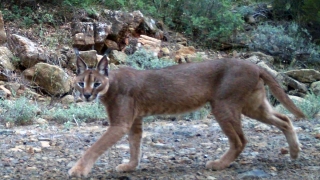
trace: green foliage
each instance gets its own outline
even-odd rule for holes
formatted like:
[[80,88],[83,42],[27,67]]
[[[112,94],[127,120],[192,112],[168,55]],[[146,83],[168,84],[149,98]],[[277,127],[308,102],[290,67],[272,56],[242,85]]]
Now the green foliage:
[[22,7],[22,8],[16,5],[12,5],[10,9],[7,8],[2,10],[4,21],[14,21],[21,27],[28,28],[37,23],[40,24],[46,24],[55,25],[55,19],[54,15],[45,10],[34,11],[33,9],[27,6]]
[[146,69],[157,69],[176,64],[174,61],[167,59],[159,59],[151,53],[144,49],[141,49],[137,51],[132,55],[127,57],[126,64],[136,69],[141,69],[139,70]]
[[305,1],[299,0],[273,0],[272,4],[273,6],[274,16],[280,19],[292,19],[297,20],[299,21],[302,17],[302,10],[303,2]]
[[51,116],[55,121],[62,123],[75,122],[73,121],[82,122],[88,122],[96,120],[106,119],[106,113],[104,107],[99,103],[86,103],[84,104],[79,105],[77,104],[73,104],[68,108],[67,109],[61,108],[54,109],[53,111],[49,111],[48,110],[47,115]]
[[31,124],[33,120],[34,117],[36,117],[36,113],[38,109],[38,106],[34,104],[29,102],[29,100],[25,97],[20,97],[20,98],[14,101],[6,100],[0,100],[0,108],[2,111],[0,115],[1,119],[5,121],[5,122],[9,122],[13,123],[17,125],[24,125]]
[[99,3],[99,0],[63,0],[63,6],[72,7],[77,7],[82,8],[90,15],[96,14],[97,13],[95,9],[94,10],[95,5]]
[[304,113],[309,119],[313,118],[317,117],[316,116],[320,111],[320,96],[313,93],[309,93],[304,99],[306,99],[297,105],[302,109],[302,110]]
[[315,22],[320,23],[320,1],[318,0],[304,0],[303,10],[305,14],[305,20],[307,21],[311,21]]
[[302,22],[307,22],[311,21],[315,22],[320,23],[320,1],[318,0],[273,0],[272,2],[274,14],[275,17],[282,20],[284,19],[295,20],[299,23]]
[[315,44],[311,42],[311,37],[307,31],[307,30],[301,28],[295,23],[291,23],[287,25],[280,25],[276,26],[268,24],[264,24],[257,27],[253,32],[253,36],[249,45],[250,50],[260,51],[276,56],[283,62],[289,63],[300,54],[305,54],[309,55],[309,62],[315,63],[319,63],[319,52],[320,54],[319,48]]

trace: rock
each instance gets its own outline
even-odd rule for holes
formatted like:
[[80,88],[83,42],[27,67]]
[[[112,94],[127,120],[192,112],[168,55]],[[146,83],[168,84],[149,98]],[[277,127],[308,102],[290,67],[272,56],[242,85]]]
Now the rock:
[[115,38],[111,39],[116,42],[117,46],[112,47],[118,47],[126,37],[128,32],[130,33],[129,27],[134,30],[144,21],[144,17],[140,11],[135,11],[131,13],[124,12],[120,11],[104,10],[101,16],[99,14],[99,19],[102,21],[90,22],[84,22],[76,21],[72,23],[71,28],[74,44],[74,46],[80,49],[86,49],[86,50],[94,48],[101,54],[104,47],[103,47],[106,39],[109,35]]
[[11,40],[9,44],[11,51],[19,55],[20,61],[22,66],[29,68],[40,62],[45,62],[46,60],[46,55],[44,49],[43,49],[29,39],[16,34],[12,34],[11,36]]
[[41,147],[46,148],[46,147],[50,147],[50,142],[48,141],[40,141]]
[[161,45],[161,40],[159,40],[155,38],[150,37],[145,35],[141,35],[139,39],[138,38],[138,43],[141,43],[142,45],[145,49],[153,52],[155,56],[159,56],[158,55],[160,51]]
[[4,42],[5,44],[7,40],[6,33],[4,27],[4,22],[1,10],[0,13],[0,45],[4,44]]
[[291,87],[288,89],[294,89],[294,91],[303,93],[303,94],[307,93],[308,89],[306,85],[290,77],[286,76],[284,77],[285,81],[284,79],[285,82],[284,83],[289,87]]
[[285,148],[281,148],[280,150],[281,154],[288,154],[289,152],[289,150]]
[[65,105],[67,105],[71,104],[75,102],[74,96],[70,95],[68,95],[64,96],[61,100],[61,103]]
[[320,72],[313,69],[302,69],[298,70],[291,70],[284,73],[291,77],[298,80],[299,81],[305,83],[311,83],[320,80]]
[[114,63],[116,65],[120,64],[124,64],[126,61],[127,55],[124,53],[120,51],[114,50],[110,53],[109,59],[110,57],[110,62],[108,63]]
[[6,70],[14,71],[15,69],[15,68],[11,62],[11,59],[15,58],[14,57],[11,51],[6,47],[0,47],[0,68]]
[[247,179],[247,178],[249,179],[254,178],[252,179],[259,178],[265,178],[269,177],[269,174],[265,173],[263,170],[257,169],[256,169],[242,173],[237,176],[237,178],[242,179]]
[[270,131],[271,129],[272,128],[268,125],[264,124],[258,124],[258,125],[254,127],[255,131],[259,132],[264,131]]
[[189,57],[195,56],[195,52],[196,52],[194,47],[192,46],[188,47],[182,47],[177,51],[175,53],[175,58],[174,58],[177,63],[179,63],[188,62],[188,58],[191,58]]
[[0,80],[4,81],[8,81],[9,79],[12,75],[12,71],[16,70],[15,69],[15,68],[11,62],[12,59],[14,59],[14,57],[11,51],[6,47],[0,47],[0,71],[3,73],[0,73]]
[[108,49],[119,50],[119,48],[117,42],[116,42],[112,40],[106,39],[104,43],[105,45]]
[[110,35],[112,24],[113,23],[107,22],[95,22],[94,25],[95,29],[94,34],[94,39],[95,43],[104,43],[104,42],[107,37],[109,33]]
[[86,63],[88,67],[94,67],[96,66],[98,62],[97,57],[97,51],[95,50],[91,50],[87,51],[80,51],[79,54],[80,58],[82,58],[82,60]]
[[168,145],[161,143],[151,143],[151,145],[157,148],[164,149],[172,149],[172,147]]
[[147,28],[149,32],[150,30],[149,34],[150,33],[154,34],[160,30],[157,28],[156,21],[153,19],[148,17],[144,17],[144,23],[146,30]]
[[310,87],[312,91],[315,95],[320,95],[320,81],[315,81],[317,82],[313,82]]
[[251,52],[245,55],[250,57],[245,60],[253,59],[257,59],[259,61],[257,62],[256,63],[256,64],[261,61],[262,61],[268,64],[273,64],[274,62],[274,58],[272,56],[264,54],[265,53],[259,52]]
[[34,66],[34,67],[27,69],[23,72],[23,76],[32,83],[39,86],[42,89],[46,92],[51,95],[62,95],[69,92],[71,89],[72,84],[72,80],[68,75],[68,74],[63,71],[64,70],[59,67],[54,65],[50,65],[45,63],[39,63]]
[[76,46],[90,45],[94,45],[95,44],[94,37],[94,23],[92,22],[73,22],[71,25],[71,32],[73,36],[73,44]]
[[10,98],[12,94],[11,94],[10,90],[9,90],[2,85],[0,85],[0,93],[1,91],[0,96],[2,99],[9,99]]
[[164,56],[169,56],[171,52],[170,51],[167,47],[163,47],[162,49],[161,47],[161,50]]
[[44,124],[48,124],[48,121],[42,118],[36,118],[35,121],[35,123],[43,125]]
[[134,11],[131,13],[124,12],[122,11],[104,10],[103,16],[104,15],[107,21],[105,22],[110,22],[112,25],[111,30],[111,34],[119,34],[122,30],[127,28],[129,24],[133,29],[135,29],[143,22],[144,18],[143,14],[139,11]]
[[12,135],[16,132],[10,129],[0,129],[0,135]]
[[250,58],[244,59],[251,62],[255,64],[258,64],[260,61],[261,63],[261,61],[258,56],[254,56],[256,55],[252,56],[248,57]]

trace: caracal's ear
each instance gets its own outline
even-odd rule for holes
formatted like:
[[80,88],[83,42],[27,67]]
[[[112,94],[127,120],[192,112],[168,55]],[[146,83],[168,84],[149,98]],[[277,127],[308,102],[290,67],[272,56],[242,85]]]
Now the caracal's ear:
[[82,59],[79,54],[79,52],[76,48],[75,50],[74,48],[77,59],[76,61],[77,69],[76,73],[78,74],[82,74],[84,71],[88,69],[87,65]]
[[108,75],[108,59],[107,55],[104,55],[100,61],[99,62],[97,66],[97,69],[101,75],[109,76]]

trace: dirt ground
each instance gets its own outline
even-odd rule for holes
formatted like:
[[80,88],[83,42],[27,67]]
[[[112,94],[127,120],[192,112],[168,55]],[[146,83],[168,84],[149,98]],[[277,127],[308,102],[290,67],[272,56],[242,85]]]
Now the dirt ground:
[[[302,151],[298,160],[292,161],[287,153],[288,147],[283,134],[274,127],[265,125],[250,119],[244,118],[243,125],[246,136],[249,142],[244,151],[230,167],[221,171],[205,170],[205,163],[209,160],[218,159],[228,148],[228,141],[221,131],[217,123],[210,118],[203,120],[161,120],[145,122],[141,163],[138,171],[127,173],[119,173],[114,170],[118,164],[128,161],[129,157],[127,137],[125,137],[99,158],[88,177],[82,179],[120,179],[124,180],[131,179],[214,179],[220,180],[239,179],[273,179],[278,180],[283,179],[298,180],[311,179],[320,179],[320,142],[319,138],[320,128],[320,119],[298,121],[294,122],[302,148]],[[100,122],[95,122],[72,127],[68,130],[66,126],[53,123],[45,125],[37,125],[18,127],[11,129],[1,129],[0,134],[0,179],[77,179],[67,177],[67,172],[81,155],[83,151],[96,141],[107,128]]]

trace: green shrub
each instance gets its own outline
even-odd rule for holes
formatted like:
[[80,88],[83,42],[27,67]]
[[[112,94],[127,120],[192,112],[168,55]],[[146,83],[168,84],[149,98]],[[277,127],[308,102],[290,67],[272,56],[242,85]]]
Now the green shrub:
[[0,109],[2,109],[1,116],[0,114],[1,119],[5,121],[5,122],[9,122],[13,123],[17,125],[23,125],[32,124],[33,118],[36,117],[37,109],[38,111],[38,106],[32,103],[25,97],[20,97],[20,98],[14,101],[8,100],[0,100]]
[[319,23],[320,23],[320,1],[318,0],[304,0],[303,11],[304,13],[305,11],[305,16],[304,16],[306,21],[313,21]]
[[315,95],[314,93],[310,93],[304,98],[305,100],[299,103],[298,102],[298,107],[302,110],[307,117],[307,118],[311,119],[316,117],[316,116],[320,111],[320,95]]
[[254,51],[261,51],[274,56],[279,57],[275,59],[289,64],[294,58],[298,58],[298,55],[305,54],[309,55],[308,61],[312,63],[318,63],[319,53],[320,53],[319,48],[315,44],[311,42],[311,37],[307,31],[307,30],[301,28],[295,23],[291,23],[287,25],[280,25],[276,26],[272,25],[266,23],[257,27],[252,33],[253,35],[250,43],[249,44],[249,48]]
[[68,108],[66,109],[62,108],[58,108],[47,112],[47,115],[51,116],[54,120],[60,123],[72,122],[76,121],[79,122],[90,122],[90,121],[106,119],[107,118],[104,106],[99,103],[86,103],[81,105],[77,104],[73,104]]
[[142,70],[143,69],[157,69],[176,64],[174,61],[167,59],[160,59],[152,54],[152,53],[144,49],[141,49],[137,51],[132,55],[128,56],[128,57],[126,60],[126,64],[136,69]]
[[302,7],[304,3],[304,1],[300,0],[273,0],[272,3],[274,16],[279,19],[282,20],[295,20],[299,21],[302,17],[303,16],[303,12]]

